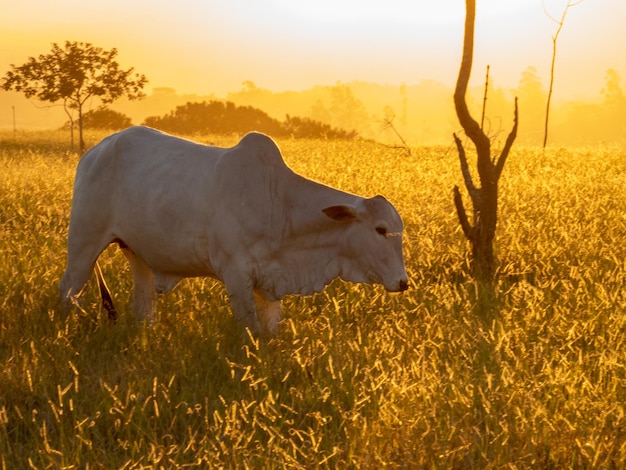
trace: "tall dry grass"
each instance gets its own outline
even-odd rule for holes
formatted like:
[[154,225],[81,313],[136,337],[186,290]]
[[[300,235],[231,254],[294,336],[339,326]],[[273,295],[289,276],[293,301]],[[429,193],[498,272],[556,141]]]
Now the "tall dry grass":
[[[117,325],[107,324],[93,281],[87,291],[84,311],[62,314],[56,288],[63,270],[72,181],[77,157],[65,154],[64,136],[57,133],[4,134],[0,136],[0,463],[3,468],[467,468],[620,468],[626,459],[626,289],[626,152],[619,147],[575,151],[514,149],[502,179],[500,221],[496,239],[500,266],[496,289],[475,284],[467,275],[467,248],[455,218],[451,188],[461,180],[454,148],[415,148],[410,157],[370,142],[279,141],[289,165],[304,175],[362,195],[384,194],[397,206],[406,223],[405,248],[412,289],[405,294],[389,295],[382,288],[336,282],[314,297],[288,297],[284,302],[285,320],[277,337],[268,343],[244,336],[233,320],[222,285],[207,279],[189,280],[159,301],[160,321],[150,329],[136,323],[128,312],[132,281],[123,257],[112,247],[103,254],[103,269],[122,315]],[[230,145],[234,139],[206,138],[207,142]]]

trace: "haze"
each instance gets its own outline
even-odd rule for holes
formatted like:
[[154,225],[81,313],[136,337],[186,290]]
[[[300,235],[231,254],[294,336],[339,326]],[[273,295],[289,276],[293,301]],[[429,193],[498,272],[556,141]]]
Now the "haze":
[[[314,85],[359,80],[397,84],[430,79],[452,86],[458,70],[464,17],[464,0],[301,0],[296,2],[288,0],[183,0],[175,2],[157,2],[145,0],[114,0],[85,2],[80,0],[26,0],[18,2],[4,2],[0,9],[0,70],[7,70],[10,64],[21,64],[29,57],[48,52],[52,42],[62,43],[66,40],[90,42],[106,49],[118,47],[121,66],[134,67],[149,78],[151,87],[173,86],[178,92],[221,95],[239,88],[243,81],[250,80],[261,87],[273,90],[300,90]],[[548,78],[553,34],[557,27],[544,13],[541,0],[478,0],[475,71],[474,78],[480,81],[487,62],[491,65],[493,79],[497,85],[515,88],[526,66],[534,65],[545,83]],[[602,87],[606,69],[613,68],[622,76],[626,76],[623,47],[626,43],[626,2],[611,0],[586,0],[569,11],[559,42],[556,98],[597,94]],[[555,17],[560,17],[565,0],[545,0],[546,6]]]

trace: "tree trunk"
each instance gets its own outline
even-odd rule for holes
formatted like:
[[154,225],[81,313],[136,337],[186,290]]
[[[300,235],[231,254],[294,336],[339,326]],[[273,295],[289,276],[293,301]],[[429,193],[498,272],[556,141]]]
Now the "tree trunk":
[[63,109],[68,117],[70,124],[70,150],[72,154],[74,151],[74,122],[73,117],[71,113],[68,108],[67,103],[68,102],[64,101]]
[[475,17],[475,0],[466,0],[466,18],[462,59],[454,95],[454,102],[458,118],[466,134],[475,145],[477,156],[477,168],[480,181],[480,188],[475,185],[471,175],[462,141],[455,134],[454,137],[459,156],[463,178],[473,206],[473,224],[469,222],[458,186],[454,187],[454,202],[462,229],[472,248],[472,270],[476,279],[492,280],[495,274],[496,262],[493,245],[497,223],[498,195],[498,181],[512,145],[516,137],[518,121],[517,99],[515,100],[514,123],[513,128],[508,136],[500,156],[492,160],[491,153],[490,140],[470,114],[465,99],[473,58],[474,27]]
[[568,1],[564,9],[560,20],[555,19],[549,14],[545,4],[542,2],[545,14],[558,25],[556,32],[552,38],[553,44],[549,87],[546,105],[546,109],[544,125],[543,149],[545,149],[548,141],[549,119],[552,95],[553,91],[555,71],[555,65],[557,50],[557,41],[564,24],[567,13],[570,7],[580,4],[583,0],[574,1],[568,0]]
[[82,155],[85,151],[85,144],[83,136],[83,122],[82,103],[81,105],[79,101],[78,110],[79,134],[79,144],[80,154]]

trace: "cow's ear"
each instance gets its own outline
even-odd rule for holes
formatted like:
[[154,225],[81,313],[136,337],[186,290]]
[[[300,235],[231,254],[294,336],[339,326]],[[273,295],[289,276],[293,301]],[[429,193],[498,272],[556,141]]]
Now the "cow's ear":
[[349,222],[355,219],[357,215],[356,211],[354,207],[349,205],[334,205],[322,209],[325,214],[330,218],[336,221],[343,222]]

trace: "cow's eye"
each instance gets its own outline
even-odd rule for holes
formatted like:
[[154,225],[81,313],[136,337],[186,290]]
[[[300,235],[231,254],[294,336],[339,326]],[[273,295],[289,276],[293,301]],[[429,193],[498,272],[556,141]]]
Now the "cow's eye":
[[387,229],[385,227],[379,226],[380,227],[376,227],[376,232],[381,235],[385,236],[387,233]]

